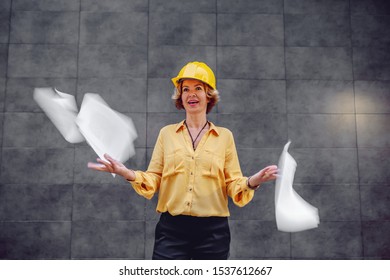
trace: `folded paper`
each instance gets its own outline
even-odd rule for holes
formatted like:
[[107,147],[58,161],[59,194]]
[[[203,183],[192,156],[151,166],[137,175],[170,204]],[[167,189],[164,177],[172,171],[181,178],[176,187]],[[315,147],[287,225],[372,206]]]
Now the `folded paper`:
[[278,167],[279,169],[279,175],[276,180],[275,187],[275,210],[277,227],[279,231],[290,232],[298,232],[318,227],[320,221],[319,220],[318,209],[307,202],[293,189],[293,182],[297,164],[293,157],[288,153],[288,149],[291,142],[288,142],[284,147],[283,151],[279,159]]
[[101,159],[106,160],[104,157],[105,152],[115,159],[123,163],[135,154],[134,142],[137,137],[137,133],[131,118],[112,109],[108,105],[98,94],[90,93],[85,93],[79,113],[74,95],[63,93],[51,88],[36,88],[34,91],[34,99],[67,141],[71,143],[87,142]]
[[78,110],[75,98],[74,96],[69,94],[63,93],[55,89],[51,88],[35,88],[34,91],[33,98],[59,131],[66,140],[71,143],[77,143],[85,141],[84,137],[80,132],[77,126],[75,121],[77,116]]
[[80,111],[76,119],[76,122],[80,130],[87,142],[102,160],[105,160],[104,156],[105,152],[115,159],[121,162],[125,162],[126,161],[135,154],[135,151],[133,143],[137,136],[136,130],[132,121],[130,118],[110,108],[102,98],[98,94],[88,93],[84,95],[84,97]]

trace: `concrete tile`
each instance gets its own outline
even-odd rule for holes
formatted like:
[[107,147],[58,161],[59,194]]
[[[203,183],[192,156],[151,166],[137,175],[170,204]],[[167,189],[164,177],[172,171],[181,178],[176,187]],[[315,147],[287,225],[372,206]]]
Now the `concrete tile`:
[[72,259],[139,259],[144,258],[144,222],[114,221],[109,222],[91,221],[78,221],[72,223],[72,236],[71,255]]
[[351,16],[352,38],[352,42],[353,46],[360,47],[390,47],[390,35],[388,31],[390,24],[390,16],[359,15],[359,16]]
[[284,2],[284,12],[287,14],[348,14],[350,6],[348,0],[288,0]]
[[130,1],[126,0],[113,0],[108,2],[104,0],[81,0],[81,11],[98,12],[148,12],[148,1],[140,0],[134,0]]
[[352,80],[351,50],[349,48],[329,47],[325,48],[321,47],[286,47],[286,75],[288,79],[312,79],[335,80]]
[[[2,183],[6,184],[7,183],[38,183],[39,179],[39,174],[42,158],[40,154],[39,150],[33,149],[12,149],[2,148],[2,153],[1,179]],[[8,164],[3,164],[6,162]]]
[[272,222],[253,221],[229,221],[231,234],[230,259],[251,259],[274,258],[289,258],[291,254],[290,251],[290,235],[291,234],[277,231],[276,224]]
[[9,183],[18,184],[30,184],[34,183],[47,184],[69,184],[73,183],[73,172],[74,152],[72,148],[56,149],[21,148],[20,149],[8,148],[3,148],[2,155],[3,163],[1,167],[1,181],[5,184]]
[[[62,149],[45,149],[40,151],[41,156],[43,159],[41,168],[39,176],[39,183],[47,184],[55,182],[57,184],[69,184],[73,183],[74,165],[74,148],[64,148]],[[49,170],[51,172],[46,172]],[[39,161],[36,162],[39,163]]]
[[69,78],[76,77],[77,73],[77,46],[69,45],[58,45],[50,44],[42,45],[20,44],[10,44],[9,50],[8,71],[8,77],[37,77],[60,78]]
[[30,147],[53,148],[72,147],[72,144],[66,141],[61,134],[47,116],[42,113],[6,113],[4,120],[4,130],[3,147]]
[[353,47],[353,64],[354,80],[390,80],[390,54],[387,47]]
[[78,88],[77,100],[80,105],[85,93],[98,93],[109,105],[113,109],[122,113],[143,113],[146,111],[147,89],[147,84],[146,79],[136,78],[132,79],[122,78],[82,78],[78,80]]
[[55,220],[70,221],[71,219],[72,207],[72,185],[48,185],[26,184],[18,185],[0,185],[0,221],[25,221],[40,220],[51,221]]
[[386,221],[390,220],[390,189],[389,185],[379,185],[374,184],[374,185],[360,185],[361,199],[361,203],[362,221]]
[[254,197],[251,202],[243,207],[239,207],[235,205],[230,199],[229,203],[230,217],[230,221],[244,221],[248,220],[265,221],[275,221],[275,209],[274,198],[275,194],[274,187],[267,183],[268,184],[262,184],[260,188],[256,192]]
[[292,256],[295,259],[326,259],[343,260],[347,259],[360,258],[363,256],[362,247],[361,227],[360,222],[322,222],[318,228],[301,232],[291,234]]
[[388,260],[390,257],[390,240],[388,237],[390,234],[390,221],[377,221],[373,222],[363,222],[362,225],[363,236],[364,256],[373,258],[378,259],[384,258]]
[[137,137],[134,143],[135,148],[145,148],[146,146],[146,139],[147,133],[146,129],[147,115],[146,113],[126,113],[125,115],[130,118],[131,118],[134,124],[137,133]]
[[14,11],[11,20],[12,26],[10,36],[10,42],[13,43],[36,44],[78,44],[79,28],[79,12],[63,12],[19,11]]
[[390,81],[354,81],[355,96],[356,108],[356,112],[360,114],[369,113],[390,113]]
[[288,137],[294,141],[294,146],[298,148],[356,148],[356,132],[355,115],[351,114],[288,114]]
[[5,44],[0,44],[0,77],[5,79],[6,75],[9,77],[9,69],[7,72],[7,67],[9,67],[7,64],[9,54],[8,56],[8,53],[9,45]]
[[352,221],[360,221],[360,201],[359,186],[355,184],[350,184],[340,185],[336,184],[325,185],[311,184],[294,184],[293,188],[302,198],[315,207],[318,208],[320,220],[320,223],[325,222]]
[[196,13],[187,13],[184,17],[182,13],[170,13],[153,13],[149,14],[149,43],[154,46],[169,45],[188,45],[205,46],[216,45],[216,14]]
[[158,221],[147,221],[146,224],[145,243],[145,259],[149,259],[148,260],[152,259],[153,251],[154,247],[155,235],[155,228]]
[[285,90],[286,86],[284,81],[276,80],[249,80],[219,79],[219,90],[223,101],[219,104],[218,111],[222,113],[242,113],[247,112],[278,113],[286,113],[286,95]]
[[248,176],[252,175],[256,173],[260,170],[269,165],[277,165],[281,153],[283,149],[284,144],[277,148],[237,148],[237,151],[242,172],[244,176]]
[[46,260],[53,259],[69,259],[70,255],[71,222],[0,222],[0,259],[16,260],[20,260],[24,259],[29,260],[42,259]]
[[5,92],[6,79],[4,78],[0,78],[0,110],[3,112],[5,112],[5,108],[4,110],[5,104]]
[[284,38],[283,15],[252,14],[218,14],[217,20],[218,36],[218,45],[221,46],[235,45],[240,46],[284,46]]
[[351,10],[351,14],[363,14],[382,15],[389,15],[390,13],[390,3],[386,0],[351,0],[350,8]]
[[7,44],[9,41],[9,37],[10,23],[9,18],[10,20],[10,11],[5,11],[5,10],[0,8],[0,24],[2,27],[0,31],[0,44]]
[[[282,147],[287,141],[287,120],[285,114],[257,114],[255,119],[252,114],[218,114],[218,122],[220,125],[229,129],[234,133],[236,148],[269,148]],[[247,133],[249,128],[252,133]]]
[[324,14],[326,15],[317,14],[313,15],[307,14],[292,15],[286,14],[284,17],[286,40],[286,46],[307,47],[348,47],[351,45],[350,40],[350,18],[348,14],[343,15],[337,14]]
[[150,12],[167,13],[216,13],[216,0],[176,0],[151,0],[149,2],[150,8]]
[[159,133],[162,128],[167,125],[171,124],[178,123],[185,119],[185,114],[183,110],[183,113],[149,113],[147,116],[147,129],[148,133],[147,138],[147,147],[154,147],[155,144]]
[[170,79],[166,78],[149,78],[148,81],[147,107],[148,113],[177,113],[178,109],[175,107],[174,100],[171,98],[174,92],[174,86]]
[[12,10],[23,11],[79,11],[80,4],[80,0],[49,0],[51,1],[43,0],[12,0]]
[[126,46],[100,45],[85,45],[80,47],[79,54],[79,77],[84,78],[95,78],[99,77],[106,78],[146,78],[147,64],[147,51],[144,47],[138,46],[134,47]]
[[0,145],[3,145],[3,139],[4,131],[3,133],[4,119],[4,114],[2,113],[0,113]]
[[144,13],[103,12],[102,12],[81,12],[80,33],[80,45],[93,44],[108,44],[119,45],[134,46],[138,45],[147,46],[148,23],[148,14]]
[[[88,168],[87,165],[88,162],[96,162],[97,156],[91,147],[87,146],[79,146],[75,148],[74,178],[74,182],[78,184],[106,184],[123,185],[128,186],[129,183],[120,176],[113,177],[111,174],[103,172],[96,171]],[[124,164],[129,168],[136,170],[145,170],[145,148],[136,148],[136,154],[125,163]]]
[[73,203],[73,221],[92,221],[97,220],[101,221],[134,220],[144,220],[145,199],[136,194],[133,190],[130,184],[126,185],[116,185],[112,183],[110,184],[101,184],[97,185],[89,184],[76,184],[74,188]]
[[3,0],[5,1],[1,1],[0,6],[0,10],[6,12],[10,11],[11,9],[11,0]]
[[74,95],[76,94],[76,79],[57,78],[8,78],[6,87],[7,97],[5,101],[5,112],[43,112],[33,98],[34,87],[48,87],[57,88],[59,91]]
[[168,78],[170,79],[178,74],[181,68],[189,62],[194,61],[200,61],[205,62],[216,74],[216,47],[208,46],[150,46],[148,56],[148,78]]
[[222,100],[218,105],[218,113],[248,113],[250,112],[255,113],[259,112],[264,113],[286,113],[286,85],[285,81],[277,80],[256,80],[220,79],[218,82],[218,89]]
[[352,81],[335,81],[313,80],[287,80],[287,107],[288,113],[308,113],[317,114],[326,113],[335,114],[342,113],[349,114],[354,113],[354,94]]
[[359,114],[356,115],[357,131],[357,135],[358,147],[365,147],[390,148],[390,133],[389,129],[390,115],[382,114]]
[[219,47],[217,55],[218,59],[218,77],[226,79],[236,78],[239,79],[285,79],[284,51],[283,47],[236,47]]
[[217,0],[217,9],[218,13],[241,13],[276,14],[283,14],[283,0],[248,0],[244,1],[226,0]]
[[320,148],[297,149],[294,148],[295,143],[293,140],[289,151],[297,163],[297,167],[294,179],[295,184],[301,183],[310,184],[358,184],[357,153],[356,149],[348,148],[326,148],[318,149]]
[[390,172],[389,174],[390,166],[389,160],[390,153],[390,149],[386,148],[359,148],[359,154],[358,152],[359,160],[359,179],[361,184],[387,184],[390,180]]

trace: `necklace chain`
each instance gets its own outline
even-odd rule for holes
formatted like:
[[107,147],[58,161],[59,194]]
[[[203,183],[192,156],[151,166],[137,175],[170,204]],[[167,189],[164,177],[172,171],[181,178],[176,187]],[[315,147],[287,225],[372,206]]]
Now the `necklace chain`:
[[207,119],[206,122],[202,129],[199,132],[195,139],[196,140],[194,140],[187,124],[185,120],[184,123],[185,124],[190,136],[192,143],[193,148],[195,151],[195,143],[198,138],[205,127],[206,127],[208,123]]

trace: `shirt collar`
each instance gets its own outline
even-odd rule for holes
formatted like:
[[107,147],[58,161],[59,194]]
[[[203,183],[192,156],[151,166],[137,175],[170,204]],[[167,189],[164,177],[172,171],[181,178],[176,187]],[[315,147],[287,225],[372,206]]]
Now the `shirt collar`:
[[[214,132],[217,135],[215,136],[219,136],[219,131],[218,127],[214,125],[211,121],[209,121],[210,127],[210,131]],[[185,127],[184,120],[180,122],[181,123],[176,124],[176,128],[175,131],[177,132]]]

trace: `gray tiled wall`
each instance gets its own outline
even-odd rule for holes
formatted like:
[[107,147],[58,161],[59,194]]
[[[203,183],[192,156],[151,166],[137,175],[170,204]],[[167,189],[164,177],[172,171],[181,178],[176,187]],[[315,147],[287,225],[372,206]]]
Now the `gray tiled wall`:
[[99,92],[112,108],[128,115],[134,120],[139,136],[135,144],[138,153],[126,164],[135,169],[146,170],[159,129],[164,125],[182,120],[185,113],[177,111],[170,99],[173,90],[170,80],[186,62],[193,60],[205,61],[215,70],[222,101],[209,116],[210,121],[233,130],[243,173],[248,176],[266,165],[276,163],[283,146],[288,139],[292,140],[290,151],[298,163],[294,187],[306,200],[319,208],[321,223],[318,229],[293,234],[276,231],[273,184],[267,183],[257,192],[252,202],[244,208],[238,208],[231,204],[231,259],[390,259],[390,32],[390,2],[385,0],[164,0],[1,0],[0,8],[0,259],[150,259],[152,250],[154,228],[158,216],[155,212],[156,196],[150,202],[138,196],[124,180],[88,170],[85,164],[97,157],[87,144],[71,145],[65,141],[32,99],[33,87],[52,86],[76,96],[79,105],[85,92]]

